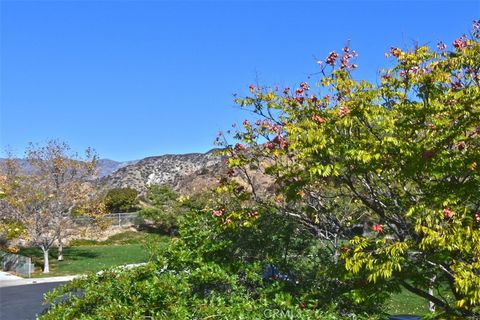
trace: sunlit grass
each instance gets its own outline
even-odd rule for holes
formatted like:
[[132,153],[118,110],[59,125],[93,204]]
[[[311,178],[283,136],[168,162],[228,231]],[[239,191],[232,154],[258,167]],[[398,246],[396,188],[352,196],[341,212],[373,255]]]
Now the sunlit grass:
[[97,272],[103,269],[120,265],[140,263],[150,261],[151,255],[145,244],[159,243],[157,245],[163,245],[170,241],[168,237],[153,234],[130,232],[115,235],[103,242],[77,241],[78,244],[84,243],[90,245],[79,245],[63,248],[64,261],[57,261],[57,248],[52,248],[49,253],[50,263],[50,272],[47,274],[42,273],[43,261],[43,252],[38,248],[23,248],[20,252],[20,254],[31,257],[35,267],[35,271],[32,276],[36,277],[72,275],[83,274],[91,272]]

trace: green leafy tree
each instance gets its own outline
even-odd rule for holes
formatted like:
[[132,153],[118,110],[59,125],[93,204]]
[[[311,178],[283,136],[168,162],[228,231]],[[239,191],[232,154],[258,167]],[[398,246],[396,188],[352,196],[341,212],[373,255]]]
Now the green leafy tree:
[[139,205],[138,194],[136,190],[132,188],[113,188],[108,191],[105,197],[105,205],[108,212],[112,213],[133,212],[138,210]]
[[[342,250],[345,267],[356,274],[364,274],[371,283],[391,282],[391,291],[402,287],[426,299],[448,314],[458,313],[465,317],[478,315],[480,300],[480,229],[480,183],[478,163],[480,156],[480,108],[480,45],[478,41],[480,22],[476,20],[471,38],[463,36],[453,42],[453,51],[446,51],[444,43],[439,43],[437,51],[423,45],[407,51],[392,47],[389,54],[395,61],[395,67],[383,71],[378,85],[356,80],[352,76],[354,52],[346,46],[341,53],[331,52],[322,63],[320,89],[316,94],[305,81],[295,89],[274,89],[250,86],[251,96],[237,99],[240,105],[259,116],[259,120],[245,121],[235,135],[239,142],[233,146],[224,140],[231,167],[243,173],[257,201],[262,202],[251,175],[245,168],[254,162],[263,173],[274,176],[277,184],[277,207],[306,225],[321,238],[332,242],[333,248]],[[338,246],[338,239],[347,238],[344,231],[352,224],[363,220],[372,226],[371,235],[352,238],[348,246]],[[338,251],[334,249],[333,258],[338,259]]]

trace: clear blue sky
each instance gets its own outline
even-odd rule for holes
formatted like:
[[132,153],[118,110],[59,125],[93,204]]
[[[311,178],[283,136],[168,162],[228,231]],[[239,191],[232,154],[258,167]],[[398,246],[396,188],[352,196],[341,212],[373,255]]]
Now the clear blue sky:
[[374,80],[378,70],[388,64],[384,54],[390,46],[410,47],[415,43],[435,45],[439,39],[449,44],[458,36],[469,31],[472,20],[480,18],[480,1],[435,1],[305,2],[235,2],[101,1],[14,1],[2,0],[1,5],[1,38],[0,147],[4,149],[8,145],[21,155],[28,142],[44,142],[51,137],[66,141],[78,152],[88,146],[94,147],[101,157],[119,160],[127,160],[168,153],[202,152],[209,150],[218,131],[227,129],[247,115],[234,106],[232,93],[246,94],[249,84],[258,80],[265,85],[295,85],[317,70],[315,58],[323,58],[332,50],[339,50],[349,38],[352,48],[359,52],[357,78]]

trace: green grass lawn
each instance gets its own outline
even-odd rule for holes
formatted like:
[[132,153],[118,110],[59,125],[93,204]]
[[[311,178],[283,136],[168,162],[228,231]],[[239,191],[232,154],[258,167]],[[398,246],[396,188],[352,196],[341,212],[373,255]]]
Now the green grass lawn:
[[64,261],[57,261],[57,252],[56,248],[52,248],[49,253],[50,261],[50,273],[46,274],[42,274],[43,260],[43,252],[38,248],[25,248],[21,249],[20,254],[31,257],[35,265],[35,271],[32,277],[37,277],[84,274],[90,272],[96,272],[106,268],[127,264],[146,262],[150,259],[151,255],[147,247],[147,243],[150,247],[153,243],[160,246],[166,244],[169,240],[167,236],[137,232],[125,232],[125,233],[114,235],[104,242],[100,242],[88,240],[79,240],[72,242],[77,245],[64,248]]
[[[424,315],[429,314],[428,306],[428,302],[424,299],[404,289],[400,293],[392,295],[388,302],[386,311],[390,314],[401,314],[420,315]],[[445,286],[441,289],[442,291],[441,295],[447,299],[449,303],[454,304],[455,300],[452,294],[448,289],[446,283]],[[435,295],[438,296],[438,292],[435,292]]]
[[387,313],[394,315],[395,314],[399,314],[422,315],[428,313],[428,302],[424,299],[406,290],[401,290],[403,291],[392,296],[391,297],[387,304]]

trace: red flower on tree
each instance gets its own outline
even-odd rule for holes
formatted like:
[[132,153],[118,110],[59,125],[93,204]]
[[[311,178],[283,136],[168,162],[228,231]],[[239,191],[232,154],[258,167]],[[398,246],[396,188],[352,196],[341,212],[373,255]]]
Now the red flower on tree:
[[443,211],[445,218],[447,218],[448,219],[453,217],[454,213],[454,212],[450,210],[450,209],[446,207],[446,208],[443,209]]
[[329,55],[325,61],[328,64],[332,66],[334,65],[337,58],[338,58],[338,54],[334,51],[331,51]]
[[249,217],[254,217],[258,215],[258,212],[256,211],[250,211],[248,214]]
[[342,106],[341,108],[340,106],[340,116],[342,116],[342,117],[350,113],[350,109],[346,106]]
[[461,50],[467,47],[467,39],[465,35],[463,35],[463,36],[457,39],[453,42],[453,46],[458,50]]
[[223,215],[224,211],[223,207],[222,209],[217,210],[213,210],[212,215],[216,217],[221,217]]
[[300,88],[304,90],[309,90],[310,88],[310,87],[306,82],[302,82],[301,84],[300,82]]
[[401,52],[401,50],[399,48],[395,47],[391,47],[390,49],[390,53],[394,56],[398,58],[400,56]]
[[234,148],[235,150],[235,151],[239,152],[240,151],[245,150],[245,146],[239,143],[237,143]]
[[372,226],[372,230],[376,232],[382,232],[383,230],[383,226],[380,224],[375,224]]
[[264,146],[266,149],[271,150],[275,149],[275,146],[273,142],[267,142]]
[[312,118],[312,120],[319,124],[325,123],[326,120],[320,116],[318,115],[314,115]]

